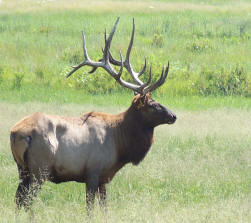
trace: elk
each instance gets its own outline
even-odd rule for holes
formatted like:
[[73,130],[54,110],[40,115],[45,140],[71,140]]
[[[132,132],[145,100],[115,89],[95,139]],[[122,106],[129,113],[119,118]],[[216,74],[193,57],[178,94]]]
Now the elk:
[[[91,74],[100,66],[108,73],[123,87],[133,90],[135,94],[130,107],[126,111],[116,115],[97,112],[91,112],[85,113],[79,117],[65,117],[40,113],[31,114],[20,121],[11,129],[10,139],[13,156],[17,164],[20,180],[15,197],[15,201],[18,209],[24,207],[27,211],[32,203],[32,199],[36,194],[46,180],[56,183],[71,181],[86,183],[86,203],[87,213],[91,211],[94,201],[95,195],[97,193],[100,205],[105,205],[106,201],[106,184],[110,182],[114,176],[122,167],[128,163],[136,165],[140,163],[148,152],[153,142],[154,128],[159,125],[164,124],[173,124],[176,120],[176,115],[171,111],[152,99],[150,93],[162,85],[166,80],[169,69],[169,65],[163,68],[159,79],[155,82],[150,84],[152,76],[152,64],[150,67],[148,80],[144,83],[138,78],[146,71],[146,58],[142,70],[138,73],[133,70],[130,61],[130,54],[134,39],[135,25],[133,19],[133,27],[130,41],[124,61],[120,51],[120,60],[115,60],[110,51],[112,39],[119,21],[118,17],[107,39],[105,31],[105,46],[103,50],[103,57],[98,62],[92,61],[89,57],[87,52],[84,32],[82,32],[83,43],[84,61],[78,65],[73,67],[73,70],[66,76],[68,77],[80,68],[84,66],[88,66],[92,67]],[[123,80],[121,76],[124,68],[128,71],[134,83]],[[112,65],[120,67],[117,72]]]

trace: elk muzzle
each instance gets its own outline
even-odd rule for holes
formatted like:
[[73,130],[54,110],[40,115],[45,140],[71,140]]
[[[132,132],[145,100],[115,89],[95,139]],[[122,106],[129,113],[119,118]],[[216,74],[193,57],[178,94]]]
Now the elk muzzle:
[[165,115],[164,122],[168,124],[172,124],[177,120],[177,116],[170,110],[166,108],[164,109]]

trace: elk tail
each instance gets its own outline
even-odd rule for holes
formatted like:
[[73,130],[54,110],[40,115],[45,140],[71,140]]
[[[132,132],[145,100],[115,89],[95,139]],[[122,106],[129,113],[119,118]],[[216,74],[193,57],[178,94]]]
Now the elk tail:
[[28,167],[27,162],[28,148],[30,145],[32,138],[31,140],[31,136],[22,136],[17,132],[12,131],[10,135],[10,143],[12,152],[14,159],[19,167],[23,170],[24,170]]

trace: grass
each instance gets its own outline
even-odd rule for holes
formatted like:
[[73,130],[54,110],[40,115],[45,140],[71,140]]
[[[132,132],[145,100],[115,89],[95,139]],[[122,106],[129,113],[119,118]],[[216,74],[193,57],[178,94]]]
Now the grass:
[[218,11],[222,12],[229,11],[234,12],[242,10],[243,11],[248,11],[251,6],[249,0],[240,0],[237,2],[233,0],[209,0],[205,1],[197,0],[162,0],[156,1],[150,0],[142,1],[122,0],[118,1],[112,0],[106,0],[102,1],[98,0],[94,0],[90,3],[89,1],[83,0],[73,0],[71,5],[67,0],[61,0],[59,5],[57,1],[41,1],[43,0],[31,1],[33,0],[23,1],[10,0],[8,1],[4,1],[3,7],[6,11],[10,10],[18,12],[53,10],[82,10],[96,12],[118,12],[118,10],[122,12],[140,12],[145,11],[150,13],[154,12],[165,11],[180,11],[184,10],[205,11]]
[[[67,104],[76,104],[80,105],[85,104],[89,104],[90,110],[95,109],[103,110],[103,107],[111,107],[120,108],[126,105],[129,106],[133,97],[133,93],[126,91],[122,93],[117,92],[106,94],[94,94],[86,93],[82,90],[77,90],[63,87],[58,89],[41,86],[31,86],[27,85],[22,87],[21,89],[11,89],[4,87],[0,88],[0,101],[4,104],[28,104],[32,102],[36,104],[37,102],[42,103],[62,105]],[[153,93],[153,98],[165,105],[172,108],[189,111],[201,111],[220,108],[225,109],[241,109],[250,111],[251,107],[251,99],[238,96],[206,96],[208,97],[200,96],[174,96],[166,94],[162,94],[157,91]]]
[[[169,84],[162,87],[159,91],[164,94],[179,95],[232,95],[251,96],[250,40],[251,34],[251,25],[250,3],[246,1],[231,2],[219,1],[208,1],[206,6],[195,1],[190,1],[185,3],[164,1],[158,2],[148,1],[144,2],[140,1],[92,1],[92,4],[77,0],[70,4],[66,1],[62,1],[59,7],[56,1],[40,4],[42,1],[5,1],[1,4],[0,47],[0,84],[12,88],[21,88],[25,85],[37,84],[52,88],[64,87],[76,89],[81,89],[87,93],[108,92],[120,91],[120,87],[100,68],[95,75],[89,75],[86,68],[73,75],[66,83],[64,76],[70,70],[70,66],[78,63],[83,60],[80,31],[84,29],[86,34],[87,45],[91,58],[98,60],[101,56],[101,46],[103,46],[103,32],[105,27],[110,30],[117,16],[122,16],[112,44],[112,52],[118,57],[120,49],[125,54],[131,31],[131,21],[134,16],[136,24],[136,33],[134,46],[131,58],[132,63],[136,70],[141,69],[145,56],[149,62],[153,62],[154,80],[156,80],[161,71],[162,66],[169,60],[171,65],[168,80]],[[211,10],[203,10],[208,5],[214,8]],[[152,3],[157,6],[153,10],[149,9]],[[124,74],[123,78],[128,79],[128,75]],[[188,4],[190,8],[181,8],[186,6]],[[146,11],[144,7],[148,7]]]
[[[216,0],[203,1],[197,0],[179,0],[143,1],[121,0],[87,1],[83,0],[65,1],[33,1],[1,0],[0,5],[0,209],[1,222],[27,222],[30,216],[22,210],[17,219],[15,213],[14,196],[18,182],[18,172],[9,147],[9,129],[19,120],[32,112],[39,111],[61,115],[76,116],[92,110],[116,113],[123,111],[130,105],[133,93],[123,89],[100,69],[93,75],[89,75],[86,68],[67,79],[64,77],[72,65],[79,63],[82,59],[80,30],[85,29],[89,54],[95,61],[100,58],[104,27],[111,28],[117,16],[122,16],[112,44],[112,51],[116,57],[120,49],[125,54],[131,31],[131,19],[135,17],[136,27],[135,43],[132,54],[132,63],[136,70],[140,70],[145,56],[149,62],[153,61],[154,81],[159,76],[162,66],[169,60],[171,65],[168,79],[164,85],[153,93],[154,98],[175,112],[179,118],[174,125],[157,127],[155,134],[155,142],[144,161],[137,166],[128,165],[119,171],[108,187],[108,212],[105,216],[96,204],[92,222],[225,222],[249,222],[251,218],[250,210],[251,202],[251,177],[250,172],[251,154],[251,66],[250,62],[251,54],[250,46],[251,30],[251,4],[249,0],[232,1]],[[84,209],[85,205],[85,185],[71,182],[58,185],[46,183],[35,201],[33,208],[36,222],[88,222]],[[130,80],[126,73],[123,78]]]
[[[166,222],[167,218],[169,222],[248,222],[250,218],[250,167],[251,121],[250,110],[219,108],[191,111],[172,107],[178,116],[177,124],[157,127],[155,135],[155,142],[148,155],[138,167],[128,165],[122,169],[108,186],[108,196],[109,210],[105,218],[96,205],[95,209],[95,215],[92,222]],[[18,181],[17,169],[9,148],[9,129],[17,121],[31,112],[38,111],[74,116],[93,109],[116,113],[127,108],[122,104],[111,106],[95,105],[90,103],[76,104],[49,104],[30,102],[14,104],[3,102],[0,105],[0,142],[0,154],[1,164],[0,185],[1,221],[6,222],[13,222],[15,217],[13,200]],[[33,207],[38,222],[67,222],[71,221],[80,222],[84,221],[86,217],[84,209],[85,195],[84,185],[76,183],[66,183],[58,185],[46,182]],[[28,215],[21,211],[19,222],[28,219]]]

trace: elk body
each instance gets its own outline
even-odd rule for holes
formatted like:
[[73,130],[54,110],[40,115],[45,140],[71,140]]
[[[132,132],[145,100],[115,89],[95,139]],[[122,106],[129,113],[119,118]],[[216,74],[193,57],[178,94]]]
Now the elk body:
[[[10,141],[13,155],[18,167],[20,182],[17,189],[15,199],[18,208],[24,207],[27,209],[31,206],[32,197],[36,195],[37,191],[46,180],[56,183],[71,181],[81,182],[86,183],[86,193],[87,211],[91,208],[94,201],[95,194],[97,193],[101,204],[105,204],[106,194],[106,189],[105,185],[110,182],[118,170],[128,163],[138,164],[145,156],[152,144],[153,140],[154,128],[159,125],[164,124],[171,124],[175,122],[176,118],[175,114],[151,98],[150,92],[164,83],[168,73],[169,65],[165,68],[163,68],[162,73],[158,81],[150,85],[152,73],[151,66],[150,68],[148,81],[144,84],[138,77],[146,71],[146,62],[141,72],[136,73],[131,66],[129,59],[134,37],[134,31],[135,27],[133,21],[133,29],[130,43],[127,52],[125,61],[120,54],[120,61],[115,60],[110,53],[110,46],[119,18],[118,18],[107,40],[105,33],[105,47],[103,51],[103,58],[97,62],[92,61],[88,56],[85,44],[85,37],[83,32],[83,49],[85,58],[84,62],[75,67],[67,76],[68,77],[78,69],[83,66],[87,65],[93,68],[91,72],[94,72],[98,67],[102,67],[121,85],[134,91],[136,95],[133,99],[131,106],[124,112],[117,115],[108,114],[97,112],[92,112],[86,113],[79,117],[74,118],[51,115],[40,113],[34,113],[20,121],[11,129]],[[130,83],[123,80],[121,76],[124,67],[127,70],[135,83]],[[119,66],[120,69],[118,73],[111,65]]]

